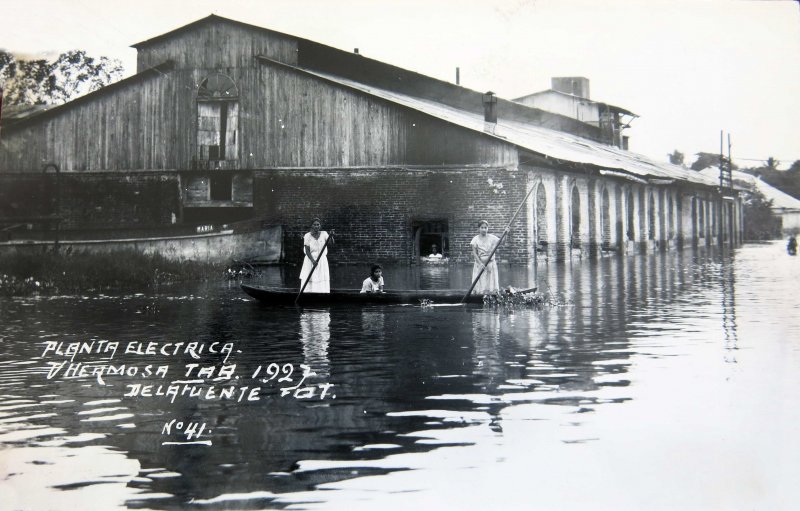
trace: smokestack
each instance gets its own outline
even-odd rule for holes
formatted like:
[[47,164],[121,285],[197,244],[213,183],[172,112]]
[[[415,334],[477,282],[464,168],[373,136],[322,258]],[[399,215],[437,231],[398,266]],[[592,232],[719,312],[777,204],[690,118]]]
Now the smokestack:
[[492,91],[488,91],[483,95],[484,115],[485,124],[484,126],[484,130],[490,133],[494,134],[497,121],[497,114],[496,109],[497,103],[497,99]]
[[497,102],[495,95],[492,91],[487,91],[483,96],[483,100],[485,119],[486,122],[495,123],[497,122],[496,106]]
[[456,67],[456,85],[460,85],[460,68],[458,67]]

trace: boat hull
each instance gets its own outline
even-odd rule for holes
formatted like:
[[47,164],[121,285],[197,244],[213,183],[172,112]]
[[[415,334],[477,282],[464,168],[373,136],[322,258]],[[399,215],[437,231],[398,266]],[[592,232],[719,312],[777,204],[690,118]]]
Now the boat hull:
[[[461,303],[467,290],[400,290],[381,293],[362,293],[355,289],[333,289],[330,294],[324,293],[303,293],[297,303],[299,305],[326,305],[342,303],[371,304],[419,304],[427,302],[436,304],[451,303]],[[268,288],[242,284],[243,291],[252,297],[264,303],[273,304],[294,304],[300,290],[288,288]],[[465,303],[483,303],[482,295],[473,294],[466,298]]]

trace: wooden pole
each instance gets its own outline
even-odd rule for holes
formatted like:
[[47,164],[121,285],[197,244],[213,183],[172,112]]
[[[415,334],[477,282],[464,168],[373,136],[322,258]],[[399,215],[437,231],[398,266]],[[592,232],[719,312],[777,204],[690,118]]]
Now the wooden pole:
[[321,258],[325,251],[329,241],[333,237],[330,233],[321,250],[319,255],[313,265],[310,271],[308,276],[296,298],[294,303],[296,304],[310,280],[315,270],[318,265]]
[[528,199],[534,188],[535,187],[531,187],[509,222],[508,223],[505,228],[502,235],[492,250],[488,258],[486,263],[473,281],[467,292],[460,302],[464,303],[469,296],[488,265],[491,261],[496,251],[505,238],[509,231],[511,226]]

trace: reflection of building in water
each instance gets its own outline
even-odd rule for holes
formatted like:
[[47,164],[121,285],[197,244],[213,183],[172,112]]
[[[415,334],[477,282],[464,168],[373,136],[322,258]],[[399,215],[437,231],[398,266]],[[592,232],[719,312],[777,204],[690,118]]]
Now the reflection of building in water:
[[329,374],[330,364],[328,357],[328,352],[330,336],[330,313],[327,311],[304,311],[300,317],[300,339],[303,347],[304,363],[320,376],[326,376]]
[[434,265],[421,265],[419,269],[419,285],[421,289],[445,289],[450,288],[450,275],[449,266],[445,264],[438,264]]
[[362,316],[362,324],[363,332],[368,335],[374,335],[380,337],[382,337],[384,333],[384,319],[385,315],[382,308],[377,308],[374,310],[362,309],[361,318]]
[[472,315],[472,327],[475,346],[475,373],[489,376],[489,384],[496,384],[495,378],[504,378],[503,363],[498,352],[498,346],[500,339],[500,311],[490,310],[476,310]]
[[722,298],[721,296],[722,315],[725,344],[725,362],[737,363],[735,353],[738,348],[736,317],[735,286],[735,276],[732,257],[723,259],[720,277]]

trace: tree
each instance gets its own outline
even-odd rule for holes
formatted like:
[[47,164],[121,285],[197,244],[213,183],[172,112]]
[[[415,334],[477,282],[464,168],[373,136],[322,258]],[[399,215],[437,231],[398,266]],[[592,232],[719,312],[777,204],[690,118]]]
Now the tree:
[[[718,167],[720,163],[720,155],[714,153],[700,152],[696,154],[697,158],[690,168],[693,170],[700,171],[710,167]],[[735,163],[730,166],[734,170],[739,169]]]
[[780,163],[779,161],[772,157],[768,157],[767,161],[765,163],[764,161],[766,168],[767,168],[771,170],[777,170],[777,168]]
[[45,59],[18,60],[10,53],[0,50],[0,86],[3,90],[4,103],[15,105],[32,105],[64,103],[86,93],[96,90],[121,78],[123,70],[121,62],[103,57],[95,58],[88,55],[83,50],[73,50],[60,54],[53,62]]
[[791,172],[800,172],[800,160],[796,160],[789,168],[788,171]]
[[61,54],[53,65],[54,87],[52,95],[56,101],[64,103],[76,97],[101,88],[120,79],[123,72],[122,64],[117,60],[112,60],[104,56],[96,58],[88,56],[84,50],[73,50]]
[[800,198],[800,169],[800,162],[795,162],[788,172],[765,166],[753,168],[744,169],[745,172],[758,176],[765,182],[774,187],[796,198]]
[[678,165],[684,165],[685,155],[676,149],[672,153],[668,154],[669,160],[671,164]]
[[699,171],[709,167],[715,167],[719,165],[720,159],[719,155],[717,154],[702,152],[698,152],[700,153],[696,153],[697,158],[693,164],[692,162],[691,169],[694,170]]
[[743,214],[744,218],[744,239],[752,241],[781,238],[782,220],[772,212],[772,200],[767,200],[761,192],[755,191],[750,192],[744,202]]

